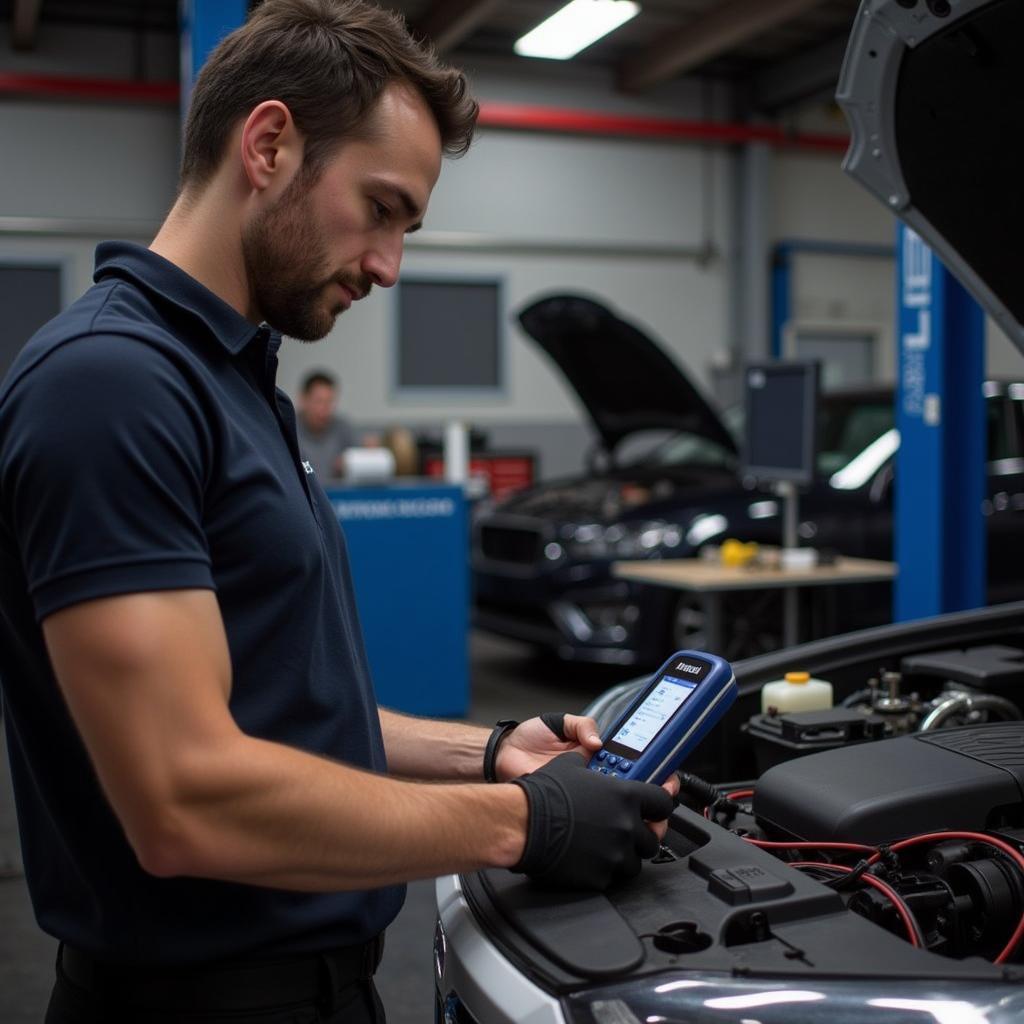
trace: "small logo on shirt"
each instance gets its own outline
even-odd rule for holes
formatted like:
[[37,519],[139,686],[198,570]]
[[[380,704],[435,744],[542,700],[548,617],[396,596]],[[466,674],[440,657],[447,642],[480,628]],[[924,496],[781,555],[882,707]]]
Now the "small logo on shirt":
[[314,470],[310,462],[303,460],[302,465],[304,470],[307,475],[314,475]]

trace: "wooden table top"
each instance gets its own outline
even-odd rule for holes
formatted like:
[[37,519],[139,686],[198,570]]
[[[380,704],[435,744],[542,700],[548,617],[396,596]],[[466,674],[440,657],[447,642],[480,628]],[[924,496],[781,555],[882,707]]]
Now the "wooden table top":
[[757,566],[730,567],[699,558],[685,558],[654,561],[621,561],[613,563],[612,574],[620,578],[696,591],[734,590],[794,586],[814,586],[892,580],[897,574],[897,565],[893,562],[841,557],[832,565],[804,568],[765,568]]

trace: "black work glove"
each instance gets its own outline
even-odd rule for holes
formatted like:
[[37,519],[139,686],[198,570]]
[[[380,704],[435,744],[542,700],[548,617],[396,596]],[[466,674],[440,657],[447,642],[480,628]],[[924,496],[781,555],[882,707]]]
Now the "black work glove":
[[640,871],[641,859],[655,856],[660,842],[645,822],[665,820],[673,810],[673,798],[662,788],[652,784],[617,780],[588,770],[583,755],[571,751],[557,756],[540,769],[513,781],[526,791],[529,809],[526,844],[522,858],[512,869],[550,887],[604,890],[615,881],[635,876]]

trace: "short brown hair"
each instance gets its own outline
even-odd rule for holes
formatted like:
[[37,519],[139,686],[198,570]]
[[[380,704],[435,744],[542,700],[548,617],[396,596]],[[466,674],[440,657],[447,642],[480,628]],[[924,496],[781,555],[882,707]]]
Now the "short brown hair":
[[277,99],[286,105],[305,140],[303,172],[315,177],[338,142],[356,135],[384,88],[396,81],[408,83],[422,95],[437,122],[445,154],[462,155],[470,146],[478,110],[462,72],[441,63],[430,48],[414,40],[399,16],[362,0],[265,0],[252,14],[246,24],[229,34],[212,52],[195,83],[185,128],[180,187],[205,185],[220,164],[229,136],[238,121],[264,100]]

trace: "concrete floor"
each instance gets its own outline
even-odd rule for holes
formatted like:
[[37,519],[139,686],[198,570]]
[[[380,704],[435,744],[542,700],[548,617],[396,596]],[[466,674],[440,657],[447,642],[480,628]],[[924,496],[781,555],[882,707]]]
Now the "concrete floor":
[[[471,637],[471,696],[468,720],[492,725],[499,718],[524,719],[546,710],[578,711],[605,688],[637,674],[629,669],[598,667],[568,666],[536,657],[528,647],[474,633]],[[5,749],[0,751],[0,1024],[40,1024],[52,983],[56,942],[36,927],[21,871]],[[433,985],[431,957],[435,905],[432,880],[410,884],[406,906],[388,931],[385,955],[377,979],[388,1014],[389,1024],[433,1024]]]

